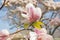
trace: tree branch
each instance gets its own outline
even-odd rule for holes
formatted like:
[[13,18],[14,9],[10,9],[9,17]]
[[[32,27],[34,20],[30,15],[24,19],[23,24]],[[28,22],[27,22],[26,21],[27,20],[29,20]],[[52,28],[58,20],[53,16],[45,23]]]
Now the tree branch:
[[20,30],[16,32],[9,34],[12,35],[13,35],[20,32],[24,30],[29,30],[34,31],[31,29],[23,29],[21,30]]
[[4,7],[6,0],[4,0],[4,1],[1,7],[0,6],[0,10]]

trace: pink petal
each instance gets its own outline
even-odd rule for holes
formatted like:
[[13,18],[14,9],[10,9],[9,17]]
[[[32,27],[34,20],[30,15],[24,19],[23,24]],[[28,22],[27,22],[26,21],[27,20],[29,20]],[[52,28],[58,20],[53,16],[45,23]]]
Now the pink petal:
[[38,14],[37,16],[35,12],[34,14],[34,11],[32,7],[30,9],[30,17],[29,18],[30,22],[33,22],[35,21],[39,18]]
[[35,31],[38,35],[43,34],[47,34],[47,32],[45,28],[40,29],[42,30],[34,29],[34,33]]
[[7,30],[3,30],[1,31],[0,32],[0,40],[6,40],[9,35],[9,32]]
[[33,4],[30,3],[26,5],[26,7],[28,14],[29,18],[27,19],[31,22],[34,22],[38,20],[40,17],[41,19],[41,10],[39,8],[35,8]]

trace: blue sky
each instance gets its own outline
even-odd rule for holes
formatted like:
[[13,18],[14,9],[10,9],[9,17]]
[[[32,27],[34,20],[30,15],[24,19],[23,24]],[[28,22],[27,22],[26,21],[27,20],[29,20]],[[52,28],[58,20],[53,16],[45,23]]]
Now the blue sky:
[[60,2],[60,0],[53,0],[56,2]]
[[11,33],[15,31],[16,29],[15,28],[11,30],[9,28],[13,27],[11,26],[9,26],[9,22],[5,22],[2,18],[6,15],[7,11],[8,10],[4,7],[1,11],[0,9],[0,30],[6,29]]

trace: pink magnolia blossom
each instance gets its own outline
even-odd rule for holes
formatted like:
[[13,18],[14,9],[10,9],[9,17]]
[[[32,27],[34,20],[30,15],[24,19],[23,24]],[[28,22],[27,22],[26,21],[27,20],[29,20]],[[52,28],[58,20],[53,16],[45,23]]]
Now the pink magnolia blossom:
[[4,30],[0,31],[0,40],[7,40],[8,35],[9,37],[9,32],[7,30]]
[[30,31],[29,33],[30,37],[30,40],[37,40],[37,34],[34,32]]
[[37,7],[35,9],[35,6],[33,4],[29,3],[26,5],[26,12],[25,13],[27,14],[22,14],[24,13],[20,14],[30,22],[32,22],[36,21],[40,19],[42,14],[41,11],[41,9]]
[[57,16],[56,18],[52,19],[49,24],[52,25],[56,25],[56,26],[60,25],[60,20]]
[[47,30],[44,28],[40,29],[42,30],[34,29],[34,31],[39,35],[42,33],[47,34]]
[[47,32],[45,28],[43,28],[40,30],[36,29],[34,30],[38,36],[37,40],[53,40],[53,37],[51,35],[47,34]]
[[39,35],[37,40],[53,40],[53,37],[51,35],[45,34],[41,34]]

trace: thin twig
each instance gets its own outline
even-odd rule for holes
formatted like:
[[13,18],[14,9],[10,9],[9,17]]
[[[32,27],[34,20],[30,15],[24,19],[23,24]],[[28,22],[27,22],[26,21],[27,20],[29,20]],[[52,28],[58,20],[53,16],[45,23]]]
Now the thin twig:
[[12,35],[18,33],[24,30],[31,30],[32,32],[32,29],[24,29],[20,30],[16,32],[9,34]]
[[0,10],[4,7],[6,0],[4,0],[4,1],[1,7],[0,6]]

